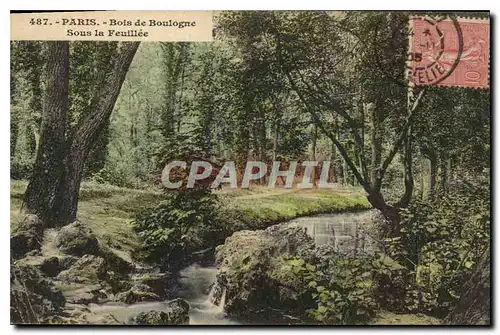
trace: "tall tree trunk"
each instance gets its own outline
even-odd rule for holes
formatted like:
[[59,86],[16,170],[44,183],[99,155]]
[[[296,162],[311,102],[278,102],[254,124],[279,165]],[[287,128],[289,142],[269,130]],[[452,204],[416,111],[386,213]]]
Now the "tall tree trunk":
[[332,142],[330,160],[331,164],[330,165],[330,172],[329,170],[330,179],[332,182],[337,183],[338,181],[338,169],[337,164],[336,149],[334,144]]
[[273,122],[273,149],[272,160],[276,162],[277,158],[279,147],[280,126],[281,122],[281,103],[279,95],[278,95],[276,99],[275,104]]
[[35,158],[38,148],[38,141],[36,129],[39,127],[41,122],[42,104],[41,100],[42,96],[41,80],[42,70],[40,66],[42,63],[42,58],[40,54],[42,51],[41,42],[35,41],[29,41],[26,46],[28,52],[33,59],[33,63],[28,70],[29,72],[28,79],[31,92],[31,96],[28,104],[31,126],[29,127],[31,131],[27,131],[28,137],[28,141],[31,155]]
[[427,173],[426,162],[427,162],[424,156],[420,154],[419,159],[420,172],[419,179],[419,191],[418,198],[422,200],[426,199],[426,183]]
[[106,160],[108,153],[108,146],[111,132],[110,127],[111,123],[110,120],[107,120],[106,125],[95,146],[91,152],[88,159],[86,163],[84,174],[86,176],[91,176],[103,169],[105,165]]
[[396,206],[388,205],[384,198],[380,192],[372,192],[366,197],[372,206],[380,211],[388,224],[383,232],[383,236],[388,237],[397,237],[401,236],[401,221],[400,208]]
[[431,157],[430,160],[430,164],[429,185],[429,190],[428,197],[429,199],[433,199],[435,194],[436,189],[437,171],[438,170],[436,157]]
[[62,163],[67,151],[67,144],[66,140],[68,123],[68,94],[69,72],[69,42],[65,41],[56,42],[48,42],[46,50],[47,56],[45,90],[43,101],[40,146],[37,152],[31,179],[24,196],[24,205],[27,211],[38,215],[40,219],[48,224],[55,218],[60,216],[61,177],[66,173]]
[[411,126],[408,131],[408,136],[405,138],[404,143],[403,163],[404,167],[404,179],[405,191],[401,199],[397,204],[398,207],[407,207],[412,199],[414,186],[414,181],[412,165],[413,165],[412,154],[412,149]]
[[[318,128],[316,124],[313,124],[312,137],[311,159],[311,161],[316,161],[317,142],[318,132]],[[313,185],[316,185],[316,169],[314,168],[311,174],[311,181]]]
[[98,102],[94,111],[86,117],[76,132],[73,140],[71,144],[70,151],[65,162],[66,166],[66,177],[61,185],[63,197],[61,200],[61,210],[57,222],[58,225],[63,225],[74,221],[76,217],[80,185],[83,177],[83,168],[88,157],[106,126],[112,112],[131,63],[139,45],[139,41],[138,42],[124,43],[114,63],[113,67],[109,72],[107,76],[102,89],[96,93],[96,98]]
[[436,151],[432,145],[425,144],[420,147],[420,151],[424,157],[429,160],[429,172],[428,181],[427,198],[432,200],[435,194],[438,168],[437,162],[438,163]]
[[448,175],[448,169],[446,155],[442,153],[439,156],[439,193],[441,194],[445,193],[447,189]]
[[10,156],[12,160],[15,155],[15,152],[19,130],[19,123],[20,119],[19,115],[19,111],[13,108],[16,104],[16,93],[17,95],[16,86],[16,79],[11,69],[10,78],[10,107],[11,105],[10,112]]
[[97,101],[95,109],[79,122],[79,126],[75,132],[73,138],[66,139],[67,130],[68,94],[68,77],[69,51],[68,42],[48,42],[47,86],[44,101],[42,128],[39,148],[33,174],[25,195],[26,210],[39,216],[48,226],[61,226],[74,221],[76,217],[80,185],[82,180],[85,162],[106,126],[111,114],[132,60],[140,42],[124,43],[107,75],[102,87],[96,92],[93,100]]
[[381,192],[380,191],[382,179],[381,178],[382,148],[382,121],[383,113],[377,104],[371,105],[369,110],[370,112],[372,126],[371,129],[371,163],[370,184],[374,194]]
[[342,173],[343,185],[348,185],[348,169],[347,162],[344,161],[341,168],[342,169]]

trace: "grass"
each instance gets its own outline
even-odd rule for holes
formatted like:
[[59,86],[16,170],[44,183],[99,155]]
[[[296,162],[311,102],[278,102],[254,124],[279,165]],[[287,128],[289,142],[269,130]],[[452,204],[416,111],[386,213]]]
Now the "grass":
[[[80,192],[80,198],[78,212],[78,219],[88,223],[100,241],[116,250],[117,249],[129,254],[140,244],[139,238],[132,228],[131,221],[134,219],[136,212],[145,207],[150,206],[161,201],[164,197],[160,191],[154,190],[139,190],[116,187],[116,186],[85,182],[83,182]],[[22,203],[22,198],[27,185],[27,181],[11,181],[11,228],[13,228],[22,217],[20,211]]]
[[[227,190],[215,191],[220,197],[223,208],[227,210],[233,220],[228,220],[235,225],[228,230],[255,229],[264,228],[271,224],[288,220],[297,217],[325,213],[360,210],[370,208],[366,198],[359,189],[352,188],[332,189],[309,189],[305,190],[291,189],[270,189],[263,187],[256,187],[249,190]],[[94,183],[84,182],[81,187],[78,214],[78,219],[88,223],[101,242],[113,248],[118,249],[130,254],[140,243],[139,238],[132,228],[131,222],[138,211],[144,208],[153,206],[160,202],[165,197],[160,190],[138,190]],[[11,227],[15,226],[21,217],[20,209],[23,195],[27,185],[27,181],[11,181]]]
[[233,217],[238,218],[239,224],[243,226],[235,230],[246,229],[255,229],[264,228],[272,224],[289,220],[297,217],[306,216],[324,213],[330,213],[361,210],[370,208],[365,196],[358,191],[345,191],[313,189],[303,190],[292,190],[274,189],[273,191],[267,190],[265,191],[257,190],[252,194],[245,193],[243,196],[233,195],[228,198],[222,197],[228,211]]

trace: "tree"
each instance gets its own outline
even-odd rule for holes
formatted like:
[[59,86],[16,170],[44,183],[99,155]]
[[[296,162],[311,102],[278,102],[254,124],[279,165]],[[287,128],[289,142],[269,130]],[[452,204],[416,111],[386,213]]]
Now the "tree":
[[[316,37],[328,35],[330,39],[323,43],[315,38],[311,41],[301,37],[300,25],[296,23],[288,32],[276,32],[276,44],[277,52],[281,57],[282,67],[291,86],[296,92],[311,114],[316,125],[333,142],[357,181],[367,193],[368,200],[375,208],[379,209],[390,224],[387,235],[397,237],[400,233],[400,219],[399,208],[407,205],[411,198],[413,187],[411,168],[411,143],[410,128],[413,121],[413,116],[424,91],[420,90],[416,97],[406,110],[407,87],[404,83],[405,37],[403,33],[407,17],[404,15],[381,13],[355,13],[339,18],[320,13],[312,13],[308,19],[318,30]],[[385,173],[397,153],[405,150],[405,191],[399,201],[389,204],[383,196],[382,188]],[[354,155],[349,155],[349,148],[339,140],[337,129],[330,127],[332,114],[340,118],[352,137]],[[310,43],[316,43],[328,48],[327,44],[336,45],[319,55],[320,46],[314,48]],[[369,147],[365,148],[364,132],[366,127],[370,131]],[[307,56],[315,61],[304,66],[298,65]],[[387,123],[392,125],[396,136],[391,136],[387,129]],[[301,58],[297,59],[294,53],[296,49],[300,50]],[[357,33],[351,34],[355,26]],[[369,123],[364,118],[365,112]],[[306,20],[299,17],[297,21]],[[379,53],[383,50],[383,58]],[[357,106],[361,113],[357,112]]]
[[42,42],[38,41],[11,41],[11,89],[11,158],[14,166],[11,171],[11,175],[15,178],[26,178],[31,169],[39,142],[39,134],[41,119],[41,98],[42,92],[41,71],[43,63],[41,51]]
[[48,226],[60,226],[74,221],[77,213],[79,190],[83,175],[84,166],[88,157],[106,126],[128,70],[139,45],[138,42],[124,43],[120,46],[119,51],[115,54],[101,86],[96,89],[90,103],[93,107],[91,112],[84,116],[72,130],[69,126],[69,41],[59,41],[46,43],[46,68],[45,89],[43,98],[42,119],[39,148],[37,152],[33,173],[24,196],[25,211],[38,215]]
[[163,125],[161,129],[165,137],[171,136],[176,131],[178,131],[178,125],[180,122],[181,117],[180,112],[182,100],[182,95],[180,93],[183,89],[185,73],[185,70],[189,62],[190,55],[189,44],[181,42],[182,43],[160,43],[163,55],[164,86],[165,86],[164,100]]
[[[69,93],[69,118],[70,126],[74,127],[80,119],[92,112],[95,107],[88,101],[91,101],[95,91],[102,87],[107,70],[112,65],[113,55],[117,53],[118,41],[103,42],[75,41],[70,44],[70,70]],[[107,145],[109,141],[109,121],[90,154],[85,165],[85,176],[89,176],[94,174],[103,168],[105,159],[107,154]]]
[[[234,12],[223,18],[221,26],[240,43],[243,51],[248,48],[246,41],[267,41],[268,51],[287,80],[289,87],[298,97],[320,132],[331,140],[357,181],[366,191],[369,202],[380,211],[391,224],[389,235],[399,235],[399,208],[409,204],[413,190],[413,182],[411,170],[412,149],[410,128],[414,120],[414,113],[423,95],[423,90],[416,92],[415,99],[407,106],[408,86],[405,82],[406,38],[405,32],[408,16],[403,13],[359,13],[353,12],[342,14],[319,12],[292,12],[276,13]],[[399,152],[403,153],[406,168],[405,191],[400,200],[389,205],[382,193],[384,175],[395,157]]]

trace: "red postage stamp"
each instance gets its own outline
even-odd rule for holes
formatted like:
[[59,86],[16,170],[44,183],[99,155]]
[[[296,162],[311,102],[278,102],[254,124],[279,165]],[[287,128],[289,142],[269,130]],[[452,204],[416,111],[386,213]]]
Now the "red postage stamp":
[[439,20],[427,18],[410,18],[410,52],[408,62],[409,74],[416,85],[433,85],[478,88],[489,88],[489,83],[490,27],[489,20],[475,19],[452,19],[448,18]]

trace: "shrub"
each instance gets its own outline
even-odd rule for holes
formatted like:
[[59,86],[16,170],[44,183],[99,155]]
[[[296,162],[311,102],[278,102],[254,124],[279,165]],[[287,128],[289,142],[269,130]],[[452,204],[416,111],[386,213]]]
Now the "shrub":
[[415,200],[409,208],[403,212],[403,227],[404,239],[400,238],[386,240],[388,253],[393,257],[406,259],[410,275],[406,279],[406,294],[403,301],[392,301],[397,306],[404,305],[406,311],[417,312],[425,312],[440,317],[445,317],[458,301],[461,289],[472,273],[472,268],[489,245],[490,221],[489,182],[478,177],[472,180],[464,180],[450,185],[448,192],[433,200]]
[[159,265],[165,269],[177,268],[186,263],[192,253],[206,247],[214,235],[214,220],[217,204],[216,196],[207,188],[194,188],[168,194],[167,199],[154,208],[146,209],[138,214],[133,226],[143,240],[143,246],[140,252],[140,258]]
[[286,260],[289,271],[297,277],[296,281],[301,282],[306,281],[314,302],[308,313],[313,319],[324,324],[352,324],[365,322],[374,316],[379,307],[378,298],[386,292],[380,292],[379,283],[384,279],[389,278],[403,267],[386,256],[380,255],[367,255],[349,256],[334,254],[330,260],[328,266],[322,268],[309,264],[298,258],[294,258]]

